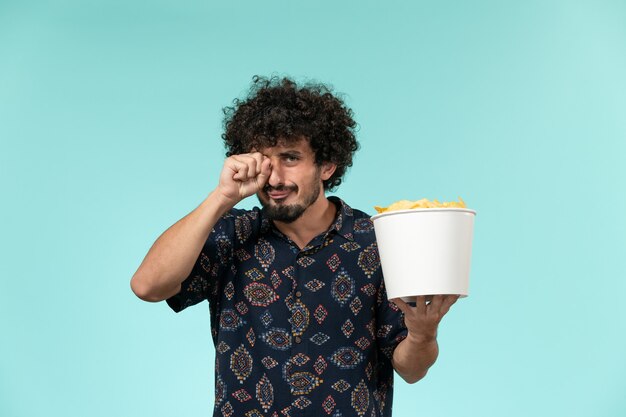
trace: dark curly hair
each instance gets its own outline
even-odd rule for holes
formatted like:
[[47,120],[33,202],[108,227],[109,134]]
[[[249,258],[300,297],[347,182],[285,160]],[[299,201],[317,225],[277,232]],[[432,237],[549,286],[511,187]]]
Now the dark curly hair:
[[254,76],[247,98],[233,100],[233,107],[224,107],[224,132],[222,136],[229,156],[248,152],[252,149],[276,146],[278,140],[294,141],[307,138],[315,155],[315,163],[319,165],[326,162],[334,163],[337,167],[333,175],[323,183],[325,189],[334,189],[339,185],[348,167],[352,166],[353,155],[359,146],[355,136],[356,123],[351,109],[347,108],[340,98],[333,94],[330,87],[318,83],[299,86],[291,79],[287,78]]

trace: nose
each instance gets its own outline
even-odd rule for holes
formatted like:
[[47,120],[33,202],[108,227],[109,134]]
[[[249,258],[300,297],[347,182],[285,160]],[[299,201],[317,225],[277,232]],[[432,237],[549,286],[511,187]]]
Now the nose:
[[270,176],[268,180],[268,184],[272,187],[277,187],[284,184],[283,170],[278,161],[272,161],[271,167],[271,171]]

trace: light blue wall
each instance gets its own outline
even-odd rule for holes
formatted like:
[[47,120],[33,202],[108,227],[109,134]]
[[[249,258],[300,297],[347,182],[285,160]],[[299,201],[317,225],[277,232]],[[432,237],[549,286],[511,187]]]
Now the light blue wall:
[[213,404],[213,356],[206,303],[175,316],[165,305],[140,302],[129,290],[129,279],[158,234],[197,205],[215,184],[222,163],[221,108],[246,91],[252,75],[276,73],[319,79],[344,93],[360,124],[361,151],[338,194],[354,206],[367,209],[403,198],[465,199],[477,212],[470,298],[458,301],[440,328],[441,357],[424,380],[411,387],[398,380],[395,398],[395,416],[520,416],[626,416],[626,314],[622,303],[626,288],[626,164],[626,4],[622,1],[319,1],[315,2],[279,1],[249,2],[94,0],[38,1],[0,0],[0,371],[0,415],[10,417],[209,416]]

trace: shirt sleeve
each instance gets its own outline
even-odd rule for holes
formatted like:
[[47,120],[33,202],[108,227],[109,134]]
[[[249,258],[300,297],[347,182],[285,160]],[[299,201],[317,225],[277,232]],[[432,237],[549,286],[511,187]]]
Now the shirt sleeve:
[[404,316],[400,309],[394,304],[388,300],[386,290],[384,285],[384,281],[381,281],[376,300],[377,305],[376,336],[379,348],[385,357],[391,359],[394,351],[398,344],[407,337],[408,331],[404,322]]
[[200,253],[189,276],[181,284],[181,291],[165,301],[175,312],[179,312],[190,306],[197,304],[205,300],[211,301],[219,292],[221,277],[225,274],[227,266],[231,264],[233,253],[233,235],[232,214],[228,213],[220,219],[211,232]]

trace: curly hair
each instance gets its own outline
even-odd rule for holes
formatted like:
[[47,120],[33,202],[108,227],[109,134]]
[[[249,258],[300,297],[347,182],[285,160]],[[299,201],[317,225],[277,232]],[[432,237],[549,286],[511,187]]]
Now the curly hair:
[[300,87],[291,79],[287,78],[254,76],[248,96],[244,100],[234,99],[232,107],[224,107],[224,132],[222,136],[229,156],[248,152],[252,149],[257,149],[276,146],[278,141],[296,141],[304,138],[308,140],[315,155],[315,164],[320,165],[327,162],[336,164],[336,170],[330,178],[323,182],[324,189],[332,190],[340,184],[346,171],[353,164],[353,155],[359,146],[355,136],[356,123],[353,119],[353,113],[340,98],[333,94],[331,88],[322,84],[306,84]]

